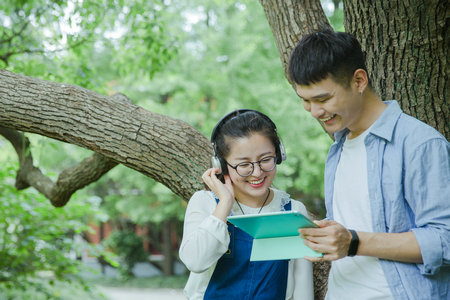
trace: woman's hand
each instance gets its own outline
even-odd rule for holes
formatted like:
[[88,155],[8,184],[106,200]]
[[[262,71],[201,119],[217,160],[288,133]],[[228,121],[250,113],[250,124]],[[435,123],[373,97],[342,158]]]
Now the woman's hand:
[[202,179],[209,188],[216,194],[219,199],[219,203],[216,209],[212,214],[226,222],[226,218],[231,210],[234,202],[234,191],[231,180],[229,175],[224,175],[225,183],[223,183],[218,179],[216,173],[220,170],[217,168],[210,168],[202,175]]

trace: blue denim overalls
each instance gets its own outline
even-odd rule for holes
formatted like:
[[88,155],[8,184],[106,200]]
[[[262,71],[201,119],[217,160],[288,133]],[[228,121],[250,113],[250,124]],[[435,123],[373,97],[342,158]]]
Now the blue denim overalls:
[[[280,300],[286,298],[286,294],[288,271],[288,260],[258,261],[249,262],[253,240],[250,235],[228,222],[228,229],[230,236],[230,241],[228,250],[218,261],[205,293],[204,299],[215,299],[251,300],[255,299],[262,300]],[[291,210],[291,200],[283,206],[286,211]],[[217,198],[215,202],[220,202]]]

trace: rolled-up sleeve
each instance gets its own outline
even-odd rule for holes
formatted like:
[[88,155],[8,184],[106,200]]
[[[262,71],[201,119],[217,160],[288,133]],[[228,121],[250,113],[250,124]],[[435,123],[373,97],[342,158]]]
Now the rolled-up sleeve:
[[179,254],[182,261],[190,271],[198,273],[206,270],[216,263],[219,258],[226,252],[230,240],[226,223],[211,214],[216,206],[216,202],[209,192],[203,191],[195,193],[189,201],[185,216],[184,226],[182,242],[180,247]]
[[442,266],[450,264],[450,162],[450,150],[449,143],[443,139],[432,139],[421,145],[413,152],[408,164],[405,183],[408,183],[405,187],[406,198],[414,213],[415,222],[416,228],[412,229],[420,247],[423,263],[417,265],[423,275],[433,275],[440,270]]

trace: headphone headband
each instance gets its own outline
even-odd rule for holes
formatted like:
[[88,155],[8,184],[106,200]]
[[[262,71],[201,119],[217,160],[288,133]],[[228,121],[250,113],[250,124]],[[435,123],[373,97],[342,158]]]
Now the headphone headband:
[[220,119],[212,130],[211,139],[210,139],[212,144],[215,144],[215,140],[217,135],[217,133],[221,126],[223,126],[225,123],[233,118],[238,116],[247,112],[253,112],[263,117],[271,123],[275,132],[276,130],[276,126],[270,118],[264,114],[258,111],[250,109],[237,109],[225,115]]

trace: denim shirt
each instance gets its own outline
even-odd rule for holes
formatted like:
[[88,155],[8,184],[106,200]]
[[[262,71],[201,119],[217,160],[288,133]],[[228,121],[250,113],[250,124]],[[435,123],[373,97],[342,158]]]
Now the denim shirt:
[[[405,263],[380,259],[380,263],[392,293],[395,299],[449,299],[450,269],[450,143],[437,131],[423,122],[403,113],[396,101],[386,101],[387,106],[380,117],[369,129],[369,134],[364,140],[367,154],[367,177],[372,216],[373,232],[396,233],[412,231],[415,235],[420,248],[423,260],[422,264]],[[335,133],[335,141],[330,148],[325,167],[325,201],[328,219],[333,219],[332,205],[335,174],[348,129]]]

